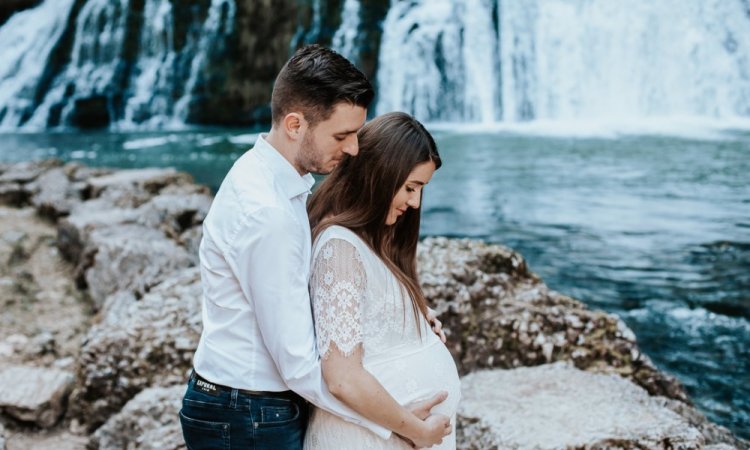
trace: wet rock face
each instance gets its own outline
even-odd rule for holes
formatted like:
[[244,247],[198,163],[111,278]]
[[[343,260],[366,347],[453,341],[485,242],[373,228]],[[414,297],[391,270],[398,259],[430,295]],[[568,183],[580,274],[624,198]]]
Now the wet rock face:
[[0,26],[6,22],[14,13],[36,6],[41,3],[41,0],[3,0],[0,4]]
[[529,271],[521,255],[501,246],[484,244],[478,241],[428,238],[421,243],[418,251],[420,278],[426,296],[438,313],[448,336],[448,346],[457,362],[461,375],[482,368],[510,368],[538,365],[560,360],[571,361],[578,368],[595,371],[618,373],[636,382],[653,394],[688,401],[685,391],[675,379],[657,371],[648,358],[639,351],[634,335],[618,317],[598,311],[591,311],[581,302],[548,289],[538,276]]
[[74,382],[73,374],[69,372],[55,369],[48,369],[29,366],[10,366],[0,370],[0,409],[6,414],[20,421],[31,422],[43,428],[51,427],[57,422],[64,412],[65,402]]
[[624,449],[702,449],[705,443],[703,435],[682,417],[664,406],[657,398],[649,396],[646,391],[616,375],[595,374],[579,370],[566,363],[555,363],[534,367],[476,372],[462,378],[462,398],[459,407],[458,421],[461,429],[459,449],[511,448],[557,449],[566,448],[597,449],[615,448]]
[[232,32],[224,42],[217,42],[215,50],[210,53],[200,85],[189,102],[187,122],[235,125],[254,123],[271,123],[270,102],[273,83],[278,72],[291,55],[290,43],[297,29],[297,20],[300,10],[312,7],[296,0],[271,1],[267,0],[240,0],[235,2],[237,7]]
[[182,450],[186,448],[178,418],[182,397],[186,388],[184,384],[168,387],[157,387],[145,389],[126,404],[119,413],[113,416],[93,434],[89,443],[89,448],[114,449],[136,448],[142,450]]
[[85,129],[102,128],[107,127],[110,123],[111,118],[109,112],[111,109],[109,97],[102,95],[95,95],[90,97],[75,99],[73,107],[73,111],[69,117],[70,125],[80,128]]

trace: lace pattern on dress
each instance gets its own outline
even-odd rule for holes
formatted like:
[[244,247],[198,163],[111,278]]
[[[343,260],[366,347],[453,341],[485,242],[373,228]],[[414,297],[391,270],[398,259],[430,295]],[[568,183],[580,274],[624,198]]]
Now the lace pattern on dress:
[[329,354],[331,343],[335,344],[339,351],[345,356],[350,355],[356,346],[363,343],[362,308],[367,282],[364,266],[357,250],[351,243],[341,239],[331,239],[324,244],[314,261],[310,283],[310,291],[316,328],[316,337],[319,354],[325,359]]

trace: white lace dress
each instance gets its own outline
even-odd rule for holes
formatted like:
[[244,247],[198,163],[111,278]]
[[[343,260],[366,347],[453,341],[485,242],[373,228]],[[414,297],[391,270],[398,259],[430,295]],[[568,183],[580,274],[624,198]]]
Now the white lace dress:
[[[432,449],[455,449],[455,416],[460,394],[460,383],[455,364],[447,348],[431,330],[425,319],[420,316],[421,338],[415,321],[410,299],[402,292],[395,276],[356,234],[341,226],[332,226],[325,230],[313,245],[313,260],[310,290],[314,313],[318,349],[321,356],[326,354],[332,341],[345,355],[361,343],[364,350],[363,365],[399,403],[403,404],[429,397],[438,391],[445,390],[449,393],[447,400],[435,407],[432,411],[449,416],[454,427],[454,432]],[[303,447],[308,450],[361,449],[410,449],[407,444],[395,436],[386,441],[365,428],[348,422],[323,410],[314,408]]]

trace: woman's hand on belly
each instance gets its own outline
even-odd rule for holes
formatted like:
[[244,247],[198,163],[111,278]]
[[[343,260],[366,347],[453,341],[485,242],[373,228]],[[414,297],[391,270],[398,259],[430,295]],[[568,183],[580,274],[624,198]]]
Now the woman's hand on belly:
[[425,400],[414,401],[403,406],[420,419],[424,420],[432,414],[432,408],[448,399],[448,391],[440,391],[431,397]]
[[[343,354],[333,341],[322,362],[323,377],[332,395],[366,418],[406,438],[419,448],[440,444],[443,438],[453,432],[450,420],[446,415],[436,414],[420,417],[398,403],[372,374],[366,370],[362,364],[363,353],[362,344],[358,345],[348,354]],[[435,401],[440,398],[440,393],[418,406],[428,411],[443,400]]]

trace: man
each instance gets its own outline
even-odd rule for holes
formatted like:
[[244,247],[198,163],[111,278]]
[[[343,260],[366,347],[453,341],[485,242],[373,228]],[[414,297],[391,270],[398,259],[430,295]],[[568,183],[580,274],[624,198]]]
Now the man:
[[[254,148],[238,159],[224,180],[204,221],[200,255],[203,290],[203,331],[194,359],[194,365],[180,415],[184,437],[189,449],[220,448],[301,449],[308,418],[307,401],[387,438],[391,432],[371,420],[371,405],[361,405],[355,412],[334,398],[325,387],[315,347],[314,330],[308,291],[311,244],[310,231],[305,203],[314,181],[309,172],[328,173],[347,155],[358,155],[357,131],[365,122],[366,110],[374,95],[368,79],[347,60],[329,49],[315,45],[302,48],[281,69],[272,92],[272,131],[259,137]],[[439,442],[446,433],[448,419],[432,417],[400,433],[420,447]],[[437,395],[412,411],[424,420],[432,406],[444,400],[444,395]]]

